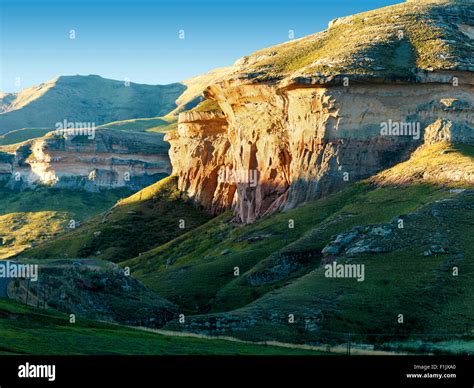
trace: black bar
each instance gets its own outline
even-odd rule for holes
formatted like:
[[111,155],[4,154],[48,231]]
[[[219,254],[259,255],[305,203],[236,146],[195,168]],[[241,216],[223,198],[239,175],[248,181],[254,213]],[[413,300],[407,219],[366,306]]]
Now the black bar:
[[[262,388],[271,386],[306,387],[338,387],[342,386],[353,387],[447,387],[474,387],[474,358],[470,356],[276,356],[186,356],[69,356],[65,357],[23,356],[2,356],[0,360],[0,388],[31,386],[72,387],[76,386],[91,387],[99,386],[110,387],[120,386],[137,387],[181,387],[186,384],[201,385],[216,385],[222,387],[239,385],[253,387],[261,384]],[[50,381],[46,378],[18,378],[18,368],[27,362],[31,365],[55,365],[55,381]],[[456,377],[429,378],[408,378],[406,374],[455,374]],[[429,367],[429,370],[421,370],[419,366]]]

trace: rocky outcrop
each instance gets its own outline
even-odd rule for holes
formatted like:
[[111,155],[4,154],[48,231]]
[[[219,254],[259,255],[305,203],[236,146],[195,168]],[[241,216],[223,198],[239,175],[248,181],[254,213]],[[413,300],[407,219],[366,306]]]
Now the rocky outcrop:
[[[35,282],[28,279],[2,279],[5,293],[2,297],[6,297],[39,308],[49,308],[90,319],[121,323],[128,325],[154,327],[160,327],[179,314],[176,306],[146,287],[134,278],[124,273],[122,269],[115,264],[102,260],[84,260],[56,260],[38,267],[37,272],[38,278]],[[10,265],[24,265],[24,263],[9,262]]]
[[135,190],[145,187],[168,175],[171,170],[167,153],[169,147],[160,134],[137,133],[101,129],[95,131],[92,137],[82,134],[57,134],[53,132],[42,138],[26,142],[14,147],[9,147],[10,154],[3,153],[5,162],[0,159],[0,176],[10,187],[20,189],[26,187],[32,187],[38,184],[61,188],[84,189],[88,191],[95,191],[102,189],[125,187]]
[[226,180],[222,174],[226,168],[232,168],[233,158],[230,148],[231,144],[227,135],[228,125],[225,116],[219,112],[204,112],[192,111],[179,114],[178,130],[166,134],[165,140],[173,145],[169,153],[171,162],[174,167],[174,172],[178,177],[178,187],[194,198],[209,211],[216,213],[227,210],[231,207],[236,189],[236,183],[230,180]]
[[[357,226],[346,232],[333,236],[332,240],[326,245],[322,251],[326,261],[336,260],[338,258],[350,259],[360,255],[377,254],[403,250],[415,246],[420,247],[418,256],[430,256],[434,254],[450,254],[454,259],[460,255],[465,256],[454,241],[457,237],[450,229],[445,227],[446,220],[450,219],[450,215],[463,209],[468,211],[473,209],[471,202],[474,194],[473,190],[459,189],[451,189],[452,197],[436,201],[416,211],[402,216],[396,217],[389,222],[377,225]],[[414,233],[415,229],[424,233]]]
[[[238,61],[232,75],[206,88],[205,97],[217,102],[222,112],[218,114],[196,113],[180,116],[178,130],[166,136],[171,145],[170,155],[174,173],[179,177],[179,187],[213,213],[234,207],[237,221],[248,223],[278,209],[286,209],[333,192],[352,182],[371,176],[381,170],[407,159],[412,151],[422,144],[444,140],[474,144],[474,79],[461,46],[452,47],[452,61],[440,60],[430,68],[410,57],[410,49],[427,56],[433,54],[427,46],[410,39],[405,46],[395,42],[389,32],[381,31],[381,40],[387,33],[385,45],[396,50],[378,53],[379,57],[364,62],[359,60],[364,53],[366,36],[356,48],[348,50],[351,62],[340,69],[327,67],[321,72],[310,66],[301,66],[295,71],[287,64],[297,60],[304,62],[298,52],[310,56],[310,45],[319,40],[322,46],[331,44],[346,33],[360,33],[360,20],[372,20],[383,28],[382,15],[398,16],[399,27],[415,34],[407,8],[446,29],[446,35],[464,34],[456,27],[460,22],[471,24],[472,18],[462,16],[470,13],[466,2],[426,1],[430,8],[424,8],[417,3],[400,8],[394,7],[395,13],[365,14],[332,26],[329,31],[262,51]],[[394,56],[393,62],[405,56],[406,61],[393,63],[390,70],[383,55]],[[470,44],[463,38],[464,50]],[[377,60],[386,66],[376,67]],[[340,51],[341,58],[348,53]],[[356,30],[345,31],[342,27]]]
[[[214,85],[208,89],[207,96],[217,101],[226,115],[192,114],[180,117],[178,131],[166,136],[171,145],[170,156],[174,172],[179,178],[179,187],[211,211],[217,212],[234,207],[238,221],[250,222],[277,209],[293,207],[303,202],[329,194],[354,181],[371,176],[381,170],[408,158],[411,152],[424,142],[447,140],[474,144],[473,117],[474,100],[471,85],[460,85],[455,88],[450,84],[358,85],[349,87],[339,86],[309,87],[297,85],[282,90],[273,85],[257,85],[249,83],[235,83],[224,85]],[[384,125],[389,126],[408,124],[412,130],[401,136],[380,133]],[[448,97],[457,102],[456,110],[443,103]],[[251,180],[252,176],[257,178],[258,184]]]

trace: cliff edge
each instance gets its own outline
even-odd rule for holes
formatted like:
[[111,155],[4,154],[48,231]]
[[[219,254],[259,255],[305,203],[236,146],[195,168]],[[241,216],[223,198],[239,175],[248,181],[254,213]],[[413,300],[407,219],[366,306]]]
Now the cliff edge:
[[207,100],[191,111],[180,115],[178,129],[167,134],[165,139],[171,143],[170,158],[180,188],[211,212],[218,213],[233,208],[238,222],[249,223],[278,209],[287,209],[338,190],[350,183],[368,177],[409,158],[410,154],[425,143],[431,144],[443,140],[474,145],[474,72],[473,40],[474,12],[472,0],[429,0],[408,2],[332,21],[325,31],[259,51],[238,61],[228,75],[205,90]]

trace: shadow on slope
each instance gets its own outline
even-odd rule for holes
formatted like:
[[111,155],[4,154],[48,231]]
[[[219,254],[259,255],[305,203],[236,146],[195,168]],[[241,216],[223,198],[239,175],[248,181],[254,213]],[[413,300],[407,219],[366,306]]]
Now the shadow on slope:
[[207,221],[212,217],[199,209],[182,193],[176,189],[176,178],[168,177],[120,201],[106,212],[96,216],[79,227],[52,241],[25,252],[21,257],[40,258],[81,258],[94,257],[117,262],[136,256],[156,246],[164,243]]
[[[472,329],[474,312],[465,305],[470,296],[473,246],[469,228],[472,215],[472,190],[473,146],[440,144],[422,147],[408,160],[366,181],[358,183],[337,193],[294,209],[274,214],[251,225],[238,225],[231,223],[231,214],[222,215],[180,237],[131,260],[120,263],[131,267],[134,275],[148,286],[178,305],[188,314],[206,314],[187,318],[185,325],[169,322],[168,328],[214,334],[228,332],[244,338],[257,339],[277,338],[283,340],[314,342],[338,339],[338,333],[375,333],[379,342],[393,335],[417,334],[450,337],[450,329],[460,336]],[[359,256],[349,257],[344,253],[323,254],[323,249],[336,239],[356,230],[361,240],[373,230],[384,230],[389,227],[396,239],[383,242],[383,236],[374,236],[381,245],[358,250]],[[327,279],[322,264],[335,260],[367,265],[366,279],[363,283],[353,279]],[[449,270],[463,262],[463,276],[451,277]],[[405,221],[403,235],[393,230],[400,220]],[[288,314],[297,315],[297,324],[288,325]],[[397,326],[397,314],[405,314],[405,324]],[[362,340],[373,341],[373,337],[366,335]]]

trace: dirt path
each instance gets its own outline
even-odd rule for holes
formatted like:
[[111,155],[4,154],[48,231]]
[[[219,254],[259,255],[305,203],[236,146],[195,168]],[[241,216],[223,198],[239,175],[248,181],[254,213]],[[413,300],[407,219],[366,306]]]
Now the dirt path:
[[[234,337],[226,336],[212,336],[187,332],[178,332],[144,327],[128,326],[128,327],[145,331],[153,332],[159,334],[167,336],[183,337],[187,337],[211,340],[217,340],[217,339],[240,343],[257,345],[276,346],[286,348],[317,351],[329,354],[347,354],[347,350],[345,345],[331,346],[329,352],[327,351],[327,347],[323,345],[319,346],[287,343],[275,341],[261,341],[255,342],[242,340]],[[383,351],[366,349],[355,347],[358,345],[352,345],[350,355],[403,355],[408,353]]]

